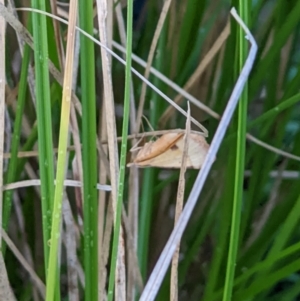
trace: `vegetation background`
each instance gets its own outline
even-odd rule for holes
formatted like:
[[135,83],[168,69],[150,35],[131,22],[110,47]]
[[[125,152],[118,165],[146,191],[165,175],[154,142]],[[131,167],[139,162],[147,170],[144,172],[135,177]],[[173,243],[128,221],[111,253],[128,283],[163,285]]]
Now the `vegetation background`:
[[[134,75],[130,76],[130,59],[126,67],[88,38],[78,33],[68,36],[68,25],[43,15],[14,9],[24,7],[36,8],[70,20],[69,31],[73,31],[78,11],[77,25],[123,57],[120,46],[127,44],[128,59],[134,53],[132,66],[147,77],[158,89],[187,110],[187,98],[191,103],[191,115],[208,129],[211,142],[248,52],[249,45],[237,23],[229,16],[230,7],[235,7],[255,37],[258,47],[255,63],[241,99],[241,104],[230,125],[180,244],[178,281],[168,272],[154,300],[225,300],[285,301],[300,300],[299,216],[300,114],[299,100],[300,64],[300,2],[296,0],[232,1],[222,0],[204,1],[194,0],[176,1],[105,1],[79,0],[77,9],[75,1],[8,1],[4,5],[11,8],[14,14],[33,36],[32,50],[21,31],[8,25],[5,32],[4,19],[1,18],[0,65],[1,93],[0,120],[4,125],[3,174],[2,255],[0,259],[1,287],[1,300],[23,300],[89,300],[137,300],[174,226],[179,171],[156,168],[136,169],[123,167],[132,158],[128,150],[139,141],[127,139],[126,135],[151,131],[149,124],[156,130],[185,128],[186,118],[152,89],[143,87],[143,81]],[[186,200],[198,175],[198,170],[186,170],[184,195]],[[85,188],[65,186],[64,178],[82,182]],[[112,192],[96,190],[96,183],[111,185]],[[149,65],[166,77],[144,71],[147,59]],[[1,9],[1,16],[11,23],[10,15]],[[180,86],[190,95],[179,96]],[[55,73],[54,66],[63,73]],[[48,67],[48,58],[54,63]],[[5,281],[7,273],[10,286]]]

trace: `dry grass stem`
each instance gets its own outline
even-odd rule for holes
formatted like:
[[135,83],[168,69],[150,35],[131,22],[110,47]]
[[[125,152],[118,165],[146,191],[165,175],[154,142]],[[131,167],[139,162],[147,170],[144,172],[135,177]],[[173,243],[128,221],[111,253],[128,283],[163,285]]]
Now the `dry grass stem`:
[[[184,199],[185,183],[185,175],[187,167],[188,150],[189,144],[188,142],[190,137],[190,132],[191,128],[190,121],[190,106],[188,102],[188,117],[186,123],[186,130],[184,138],[184,149],[182,155],[182,160],[181,164],[177,194],[175,214],[174,222],[175,226],[182,211]],[[171,274],[170,297],[170,301],[178,301],[178,266],[180,250],[180,240],[174,253],[171,265]]]
[[[13,194],[13,205],[16,216],[17,223],[20,233],[20,238],[21,244],[20,242],[19,247],[22,251],[23,255],[25,259],[32,268],[34,269],[34,262],[30,247],[27,240],[27,234],[25,224],[26,226],[24,215],[23,213],[21,201],[19,197],[19,194],[17,192]],[[33,286],[33,297],[34,301],[38,301],[39,300],[38,296],[38,292],[36,287],[35,284]],[[29,280],[33,283],[34,283],[32,278]]]
[[[73,178],[81,183],[83,183],[83,177],[82,156],[82,150],[80,141],[79,130],[76,114],[74,105],[72,104],[71,103],[70,114],[70,129],[73,137],[75,154],[72,164],[73,174]],[[79,189],[75,188],[76,201],[77,205],[78,206],[82,208],[83,192],[83,187],[80,188],[82,189]],[[69,150],[70,145],[67,149]]]
[[[19,181],[17,182],[4,185],[2,189],[3,191],[26,187],[35,186],[39,186],[42,184],[41,183],[40,179],[30,179],[32,180],[27,180]],[[73,180],[64,180],[64,186],[77,187],[83,187],[83,186],[82,182]],[[96,187],[98,190],[111,191],[111,187],[112,186],[108,185],[97,184],[97,187]]]
[[[207,53],[199,65],[186,83],[183,88],[185,91],[189,91],[195,84],[200,77],[212,61],[222,48],[228,37],[230,33],[230,22],[227,23],[224,29],[209,51]],[[166,124],[169,119],[174,113],[174,107],[170,105],[162,115],[159,122],[161,128],[164,128]],[[178,104],[183,100],[183,95],[179,94],[175,97],[174,102]],[[197,105],[200,109],[204,109],[202,103],[198,101],[198,105]]]
[[[253,32],[260,48],[256,58],[257,46],[252,34],[233,8],[231,12],[238,23],[230,37],[230,26],[236,22],[228,19],[228,2],[219,0],[200,4],[187,1],[143,1],[144,8],[135,0],[131,19],[131,6],[126,19],[123,0],[96,0],[82,16],[83,26],[87,16],[94,25],[91,36],[76,26],[77,0],[66,3],[50,0],[50,13],[30,8],[16,8],[13,0],[0,0],[0,169],[1,175],[0,219],[8,219],[8,230],[0,230],[0,248],[8,248],[6,256],[0,254],[0,300],[17,300],[26,296],[34,301],[48,299],[45,295],[58,293],[60,299],[79,301],[83,296],[101,301],[153,301],[164,296],[172,301],[190,298],[213,300],[230,291],[234,300],[244,296],[254,300],[258,296],[272,297],[278,286],[290,280],[299,264],[293,255],[299,248],[292,236],[297,226],[297,215],[300,199],[294,198],[300,173],[297,169],[300,160],[298,140],[300,136],[296,109],[300,105],[296,87],[298,62],[295,56],[298,5],[294,8],[284,5],[276,26],[271,22],[278,13],[278,6],[271,0],[254,5]],[[36,56],[51,76],[36,86],[32,30],[36,33],[39,21],[31,22],[39,14],[44,14],[42,30],[48,34],[48,57]],[[92,128],[87,128],[79,99],[85,96],[86,85],[79,86],[90,63],[95,63],[94,75],[89,73],[94,90],[88,99],[96,100],[94,109],[87,102],[83,112],[91,115]],[[37,125],[42,110],[37,111],[35,89],[48,90],[50,86],[51,111],[42,130]],[[53,159],[50,188],[55,190],[53,213],[49,201],[41,196],[41,180]],[[50,149],[50,159],[39,161],[38,145],[44,145],[44,134],[57,148]],[[239,211],[232,199],[237,193],[245,197],[240,228],[234,226]],[[240,137],[238,129],[241,124],[247,128],[245,148],[232,151],[232,146]],[[96,47],[95,58],[79,61],[80,53],[93,42]],[[84,176],[82,151],[88,143],[87,131],[95,137],[94,149],[88,148]],[[249,99],[250,108],[240,108],[238,125],[233,118],[241,95]],[[232,247],[228,249],[228,229],[241,229],[240,235],[231,233],[231,242],[235,240],[240,256],[236,257]],[[232,61],[245,58],[245,50],[249,55],[234,86],[240,68]],[[226,257],[228,267],[226,283],[219,286]],[[284,261],[283,266],[273,261],[260,262],[271,255]],[[279,272],[280,279],[275,283],[272,277],[265,277],[268,272]],[[284,296],[299,292],[293,282],[294,290],[279,292]],[[246,161],[234,161],[235,155],[244,157],[243,150],[247,152]],[[93,193],[82,194],[87,183]],[[90,198],[96,207],[84,207]],[[48,250],[45,236],[52,235]],[[6,202],[14,209],[6,214]],[[127,38],[126,23],[132,26]],[[243,18],[249,18],[240,5]],[[63,102],[58,101],[63,87]],[[94,231],[99,235],[95,246]],[[244,185],[234,175],[238,173]],[[70,47],[70,36],[75,39]],[[96,177],[92,184],[89,176]],[[93,260],[87,255],[90,249]],[[267,279],[262,284],[259,277]],[[201,123],[204,119],[208,130]],[[55,180],[52,171],[57,171]]]
[[[3,239],[9,248],[26,271],[27,271],[34,282],[42,298],[45,298],[45,285],[40,279],[27,261],[11,240],[3,229],[2,228],[1,234],[3,238]],[[1,297],[1,300],[10,300],[8,299],[2,299]],[[1,258],[2,256],[2,251],[1,253]]]
[[[0,5],[0,15],[4,16],[14,29],[20,33],[26,42],[31,46],[32,44],[32,38],[28,31],[23,27],[21,23],[20,23],[9,13],[5,7]],[[132,72],[137,76],[156,92],[156,93],[162,97],[168,102],[174,106],[180,113],[187,117],[186,112],[171,99],[141,75],[138,71],[131,67]],[[77,26],[76,29],[89,38],[94,42],[99,45],[121,62],[121,63],[125,65],[125,61],[108,48],[106,45],[100,42],[79,28]],[[49,69],[51,74],[52,74],[59,84],[61,84],[61,74],[49,59]],[[63,23],[68,24],[68,22],[58,17],[40,10],[29,8],[22,8],[17,10],[30,11],[40,13],[50,17],[55,18],[59,20]],[[73,93],[72,98],[77,110],[81,113],[80,109],[81,107],[80,103],[75,95]],[[206,129],[195,119],[191,117],[191,121],[206,134]]]
[[228,103],[211,144],[210,148],[203,165],[199,172],[186,204],[180,216],[176,225],[169,238],[167,243],[164,248],[153,270],[141,296],[140,301],[152,301],[155,297],[166,273],[174,253],[190,218],[197,201],[217,153],[234,112],[243,89],[252,68],[257,51],[257,45],[250,31],[239,17],[234,9],[232,9],[231,13],[246,33],[250,43],[251,43],[251,48],[244,66],[229,99]]
[[[135,262],[134,259],[131,254],[132,254],[131,246],[133,246],[134,256],[136,251],[137,246],[138,224],[138,207],[139,185],[139,178],[138,169],[134,167],[130,169],[129,178],[128,205],[128,220],[130,224],[130,228],[126,229],[127,237],[129,232],[131,237],[132,234],[132,242],[127,238],[126,243],[127,251],[127,265],[136,267],[138,270],[138,266]],[[126,46],[126,39],[125,22],[123,16],[122,9],[120,1],[115,7],[116,18],[121,42],[125,49]],[[135,269],[127,269],[127,300],[134,300],[135,294]],[[135,131],[136,125],[136,114],[134,94],[134,89],[132,79],[131,82],[131,87],[130,110],[130,128],[132,133],[136,132]],[[136,139],[133,138],[132,145],[136,145]],[[123,214],[123,220],[126,215],[123,207],[122,216]],[[123,53],[123,57],[125,58],[125,53]]]
[[[292,160],[300,161],[300,157],[284,151],[278,148],[272,146],[258,139],[252,135],[248,133],[247,135],[247,139],[258,145],[259,145],[264,148],[279,155]],[[128,135],[128,139],[133,139],[152,136],[157,136],[162,135],[166,133],[170,133],[183,132],[186,130],[180,129],[172,129],[168,130],[154,131],[130,135]],[[35,151],[28,151],[26,152],[18,152],[18,158],[33,157],[37,157],[39,152]],[[10,158],[10,153],[4,153],[3,156],[4,159]],[[75,146],[69,146],[68,149],[69,151],[73,151],[75,150]],[[105,156],[101,158],[107,162],[107,164],[105,165],[109,166],[108,160],[107,160],[106,156]],[[107,141],[103,140],[100,145],[99,141],[98,143],[98,147],[102,144],[107,144]],[[56,147],[53,151],[57,153],[58,149]],[[191,131],[191,133],[200,133],[197,131]],[[121,140],[120,136],[116,139],[121,142]]]
[[78,263],[76,251],[77,250],[76,241],[75,222],[73,218],[72,213],[70,206],[69,201],[65,198],[63,202],[62,209],[63,219],[66,227],[65,234],[65,238],[64,240],[66,248],[67,263],[68,279],[68,295],[70,300],[74,301],[78,301],[79,299],[77,264]]
[[277,177],[274,183],[269,199],[264,207],[262,212],[256,222],[253,226],[252,233],[247,241],[245,245],[245,249],[242,251],[246,251],[255,241],[259,235],[262,231],[264,226],[265,226],[270,215],[274,208],[275,208],[277,199],[278,199],[278,194],[280,186],[281,185],[284,178],[282,177],[284,171],[287,166],[288,161],[284,160],[281,164],[279,168]]
[[[146,68],[144,74],[144,78],[148,79],[150,74],[150,68],[152,65],[153,60],[158,41],[168,12],[171,4],[172,0],[166,0],[163,5],[157,25],[154,34],[151,44],[148,56]],[[144,106],[147,86],[145,82],[143,80],[142,84],[141,93],[140,97],[138,110],[137,113],[136,128],[135,132],[139,132],[139,130],[141,123],[142,117],[144,110]]]
[[[114,219],[114,212],[112,206],[112,196],[110,195],[108,204],[107,209],[106,221],[104,230],[102,246],[101,262],[102,262],[101,269],[99,273],[102,279],[107,279],[107,271],[106,267],[108,263],[109,259],[109,253],[113,229]],[[102,294],[98,296],[104,300],[105,300],[107,293],[106,295],[105,289],[106,283],[102,281],[100,283],[101,287],[98,288],[98,292]]]
[[[35,86],[35,81],[34,68],[31,63],[29,64],[27,80],[31,98],[32,101],[35,108],[36,103]],[[7,6],[9,10],[13,13],[14,17],[18,20],[18,16],[15,8],[15,4],[13,0],[8,0],[8,4]],[[17,31],[16,33],[20,52],[23,57],[23,53],[24,43],[25,43]]]
[[300,161],[300,157],[284,151],[275,147],[271,146],[271,145],[264,142],[258,139],[252,135],[248,133],[247,132],[246,138],[247,136],[247,139],[264,148],[276,154],[292,160]]
[[[0,5],[0,13],[10,24],[22,37],[32,48],[32,38],[26,29],[22,25],[19,21],[15,19],[13,15],[7,11],[5,7]],[[150,87],[154,89],[157,93],[170,103],[179,111],[185,116],[187,115],[183,110],[170,99],[165,95],[158,90],[150,83],[143,78],[136,70],[132,69],[132,71],[142,79],[146,81]],[[61,84],[61,76],[59,71],[55,68],[53,64],[49,60],[49,68],[51,73],[57,81]],[[72,98],[77,110],[81,115],[81,105],[76,96],[73,93]],[[218,120],[221,117],[216,113],[206,106],[205,107],[204,111],[205,111]],[[292,155],[278,149],[276,152],[289,158],[297,158],[296,160],[300,159],[296,156]],[[203,126],[197,121],[191,117],[191,121],[200,128]],[[121,61],[121,62],[126,63],[103,45],[101,46],[103,47]],[[47,13],[32,9],[27,10],[37,11],[46,15],[49,15],[54,18],[59,18],[57,17]],[[91,38],[95,43],[99,44],[99,42],[92,37],[83,32],[78,28],[76,29],[80,30],[84,34]],[[133,55],[133,60],[136,60],[138,63],[142,61]],[[256,143],[260,141],[252,136],[252,141]],[[188,99],[194,104],[193,99],[195,100],[191,95]],[[267,149],[275,151],[276,149],[271,146]],[[122,46],[118,45],[118,48],[123,51],[125,51]],[[66,20],[60,19],[61,22],[68,23]],[[261,143],[260,146],[267,145],[262,143]],[[113,42],[113,47],[117,44]],[[200,101],[196,99],[196,104],[198,102]],[[24,7],[22,10],[26,10]],[[146,66],[146,63],[143,64]],[[246,136],[249,138],[249,135]],[[199,102],[198,106],[200,106]]]
[[[116,135],[115,113],[113,90],[111,76],[111,70],[110,57],[105,49],[101,48],[102,67],[102,71],[104,86],[104,100],[105,104],[107,128],[108,140],[108,149],[110,161],[109,161],[112,190],[113,209],[115,213],[115,208],[117,196],[117,183],[119,171],[118,168],[118,151]],[[106,1],[104,0],[97,0],[98,18],[99,30],[100,36],[100,40],[102,44],[107,45],[107,37],[106,14],[107,14]]]
[[[99,300],[104,300],[106,295],[105,291],[105,287],[107,272],[106,274],[104,258],[102,254],[104,251],[105,247],[103,244],[103,240],[105,227],[105,221],[106,217],[105,216],[106,201],[107,195],[104,191],[100,191],[98,197],[99,202],[98,203],[98,255],[99,253],[98,260],[98,295]],[[103,101],[100,115],[101,113],[101,121],[99,124],[98,134],[101,139],[107,140],[107,134],[106,123],[107,125],[106,117],[105,104]],[[100,160],[99,165],[99,180],[104,183],[111,177],[107,174],[106,169],[104,165],[103,160]],[[103,150],[107,155],[108,150],[107,145],[103,145]],[[107,210],[106,214],[109,214],[109,210]]]
[[[211,116],[217,119],[219,118],[219,114],[218,114],[212,110],[206,105],[186,91],[174,82],[153,67],[150,67],[150,72],[163,82],[170,87],[175,91],[180,94],[185,98]],[[145,68],[146,68],[147,64],[146,62],[136,55],[132,53],[132,59],[141,66]],[[117,43],[118,42],[113,41],[113,47],[122,52],[123,53],[125,52],[125,48]],[[170,101],[166,99],[164,95],[160,93],[159,95],[161,96],[169,102]],[[145,81],[144,80],[142,76],[140,76],[141,80]],[[169,103],[173,105],[173,101]],[[176,110],[177,108],[176,103],[175,106]],[[191,121],[193,122],[193,120],[191,117]],[[187,117],[185,114],[184,115]]]
[[[100,191],[98,195],[98,257],[98,300],[105,300],[106,297],[105,286],[107,279],[107,275],[105,266],[106,264],[102,255],[106,247],[106,253],[108,248],[103,245],[103,241],[105,226],[105,220],[108,214],[112,212],[109,210],[105,211],[106,207],[107,192]],[[101,118],[99,124],[98,132],[98,136],[102,141],[103,139],[107,140],[107,125],[105,103],[103,100],[99,115]],[[111,47],[112,34],[113,30],[113,9],[111,6],[113,5],[112,1],[107,1],[108,8],[107,13],[106,25],[107,35],[107,45]],[[104,183],[110,178],[109,161],[106,167],[103,160],[99,160],[99,180]],[[107,158],[108,150],[107,145],[103,145],[103,150]],[[108,55],[109,64],[112,65],[112,57]],[[106,96],[102,93],[102,100]],[[99,152],[99,157],[101,156]]]
[[[106,113],[108,144],[108,150],[110,161],[110,172],[112,191],[112,205],[114,217],[114,222],[116,215],[116,208],[118,184],[119,173],[118,158],[119,158],[118,153],[117,139],[115,119],[114,100],[111,73],[111,58],[107,51],[101,46],[102,70],[104,85],[104,96]],[[126,296],[125,281],[126,283],[125,265],[124,261],[118,255],[116,270],[115,298],[120,301],[125,300]],[[106,47],[109,47],[108,42],[106,17],[107,13],[107,4],[105,0],[97,0],[98,22],[99,26],[100,40]],[[119,249],[118,254],[125,254],[123,239],[121,235],[123,233],[121,230],[119,238]]]
[[124,207],[123,206],[122,215],[122,221],[124,225],[124,228],[126,232],[127,243],[127,247],[128,257],[130,257],[131,261],[131,270],[130,268],[131,273],[131,277],[133,277],[133,283],[134,287],[136,285],[138,289],[139,292],[141,292],[144,286],[143,281],[139,267],[138,258],[137,259],[136,248],[134,238],[131,231],[129,217],[127,216],[126,215]]
[[[0,254],[0,300],[12,301],[16,301],[16,299],[9,284],[6,268],[2,252]],[[3,234],[2,232],[2,236],[3,238]]]
[[[104,268],[103,256],[101,256],[103,248],[103,240],[105,220],[105,216],[106,200],[107,195],[105,191],[100,191],[98,195],[98,233],[98,252],[99,256],[98,265],[98,299],[102,301],[104,294],[105,296],[104,288],[106,281],[106,274],[104,278],[101,273]],[[111,48],[111,43],[113,31],[113,1],[108,0],[107,3],[108,8],[107,13],[106,25],[107,33],[107,45]],[[107,123],[106,116],[105,103],[106,102],[102,101],[101,108],[99,114],[101,117],[98,128],[98,136],[102,141],[103,139],[107,140]],[[100,182],[105,183],[110,177],[109,166],[105,167],[103,160],[99,160],[99,176]],[[107,146],[103,144],[103,149],[107,158],[108,151]],[[112,60],[111,56],[108,57],[110,65],[112,64]],[[104,94],[102,94],[102,99],[104,99]]]

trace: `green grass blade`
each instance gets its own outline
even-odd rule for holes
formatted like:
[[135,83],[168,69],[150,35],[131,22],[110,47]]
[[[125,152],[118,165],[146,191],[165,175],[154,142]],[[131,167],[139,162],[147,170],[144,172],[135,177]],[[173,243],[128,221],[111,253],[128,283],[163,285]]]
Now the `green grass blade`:
[[294,105],[300,101],[300,93],[297,94],[287,99],[282,101],[277,105],[271,109],[267,111],[257,118],[248,124],[248,128],[251,128],[264,121],[272,119],[278,115],[281,112],[289,108]]
[[[39,161],[41,184],[41,189],[43,232],[44,249],[45,259],[45,266],[47,267],[49,251],[48,241],[50,238],[52,204],[54,193],[54,163],[53,152],[52,133],[51,110],[50,87],[49,82],[48,59],[48,51],[47,34],[46,17],[42,15],[33,13],[32,17],[33,25],[34,49],[35,69],[37,109],[38,135]],[[46,10],[45,2],[42,0],[32,0],[32,7],[37,9]]]
[[[223,297],[223,301],[230,301],[232,294],[235,270],[239,241],[239,233],[241,216],[241,212],[243,193],[244,169],[245,161],[244,162],[245,154],[245,150],[247,113],[248,93],[247,85],[246,84],[239,103],[238,114],[238,129],[236,155],[236,163],[234,187],[234,195],[232,213],[232,217],[230,235],[229,250],[227,262],[226,275]],[[244,32],[242,28],[238,27],[238,44],[236,53],[238,54],[238,73],[242,69],[247,57],[248,51],[248,43],[244,36]],[[240,16],[247,25],[249,22],[248,1],[239,1]]]
[[[17,174],[18,161],[17,154],[19,149],[21,129],[22,125],[22,117],[25,105],[26,94],[27,90],[27,79],[28,69],[30,58],[30,47],[25,43],[24,50],[19,87],[18,100],[17,99],[18,104],[17,106],[14,126],[14,130],[12,139],[11,152],[11,156],[7,173],[6,179],[5,183],[12,183],[16,178]],[[3,227],[6,231],[7,228],[11,212],[12,198],[13,190],[9,190],[4,193],[3,223]],[[5,248],[3,243],[3,253]]]
[[256,281],[253,282],[253,284],[241,292],[236,294],[235,298],[238,300],[246,300],[249,298],[253,298],[257,294],[269,288],[279,281],[280,280],[296,272],[300,269],[300,259],[298,259],[291,263],[286,265],[280,269],[278,269],[275,271],[269,274],[267,278],[256,278]]
[[[295,256],[300,249],[300,243],[297,243],[292,246],[287,248],[279,253],[275,256],[258,263],[243,274],[235,279],[234,283],[234,287],[236,287],[241,284],[246,282],[247,281],[256,273],[262,270],[268,269],[269,268],[276,262],[280,260],[284,259],[293,254],[295,254]],[[216,300],[222,296],[223,290],[221,290],[212,296],[211,300]]]
[[138,253],[139,263],[142,275],[144,279],[146,278],[148,265],[149,247],[149,239],[151,222],[153,209],[153,197],[151,193],[149,193],[154,185],[156,176],[155,170],[151,168],[144,171],[143,184],[144,189],[141,196],[140,201],[141,206],[139,220],[139,224],[138,247]]
[[[85,281],[85,300],[89,300],[94,301],[98,300],[98,266],[97,217],[97,192],[96,188],[97,180],[97,163],[96,140],[96,111],[95,88],[95,70],[94,47],[93,42],[81,34],[80,41],[81,52],[80,55],[81,81],[82,97],[82,142],[83,164],[84,203],[84,255]],[[79,21],[80,27],[88,33],[93,34],[93,0],[79,0]]]
[[[158,169],[148,168],[143,171],[144,172],[142,185],[143,189],[140,200],[139,232],[138,239],[138,259],[139,259],[141,274],[145,280],[148,272],[149,248],[151,229],[151,225],[155,203],[155,193],[153,188],[158,182]],[[157,124],[164,104],[160,101],[160,97],[155,93],[152,92],[150,97],[151,101],[149,104],[150,112],[149,118],[150,120],[150,124],[155,125]],[[162,30],[160,38],[158,42],[157,52],[163,55],[157,55],[154,59],[154,63],[157,69],[161,69],[163,65],[165,46],[165,26]],[[154,83],[157,87],[161,83],[156,79]]]
[[58,250],[60,239],[60,231],[62,208],[62,204],[64,192],[64,183],[67,160],[67,150],[71,102],[72,85],[74,52],[75,36],[75,30],[77,11],[77,0],[73,0],[71,4],[69,12],[70,20],[70,24],[68,32],[67,54],[66,61],[64,80],[61,115],[59,138],[58,157],[56,175],[56,182],[52,218],[51,239],[47,281],[48,279],[46,290],[46,300],[53,300],[55,294],[56,276],[59,271],[57,271],[57,267],[58,263],[57,259]]
[[120,231],[124,189],[125,177],[126,158],[127,152],[127,140],[129,123],[130,103],[131,92],[130,90],[131,86],[131,82],[132,48],[133,4],[133,0],[128,0],[127,5],[127,30],[126,53],[125,83],[124,102],[123,118],[122,133],[121,150],[120,157],[120,169],[118,187],[117,201],[116,210],[116,215],[113,236],[113,242],[111,258],[110,274],[109,278],[108,295],[108,301],[113,301],[113,291],[115,283],[115,276],[118,252],[118,247]]
[[263,58],[259,65],[259,68],[254,76],[252,81],[250,83],[252,93],[256,93],[260,85],[262,80],[267,72],[268,69],[274,60],[274,59],[281,49],[286,42],[287,39],[298,23],[299,22],[300,2],[296,1],[294,8],[290,11],[289,15],[284,18],[284,23],[280,25],[280,28],[277,33],[271,48],[267,55]]

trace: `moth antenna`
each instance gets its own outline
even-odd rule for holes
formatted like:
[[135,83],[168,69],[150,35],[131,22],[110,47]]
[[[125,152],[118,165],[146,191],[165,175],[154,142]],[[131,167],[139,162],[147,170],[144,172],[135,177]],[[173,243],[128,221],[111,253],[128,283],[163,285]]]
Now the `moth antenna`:
[[143,135],[141,138],[140,136],[140,138],[136,143],[136,144],[132,146],[132,148],[128,151],[133,152],[140,150],[142,147],[140,146],[138,146],[140,142],[141,142],[144,137]]
[[141,116],[143,117],[151,130],[152,131],[154,131],[154,129],[151,124],[147,117],[145,115]]

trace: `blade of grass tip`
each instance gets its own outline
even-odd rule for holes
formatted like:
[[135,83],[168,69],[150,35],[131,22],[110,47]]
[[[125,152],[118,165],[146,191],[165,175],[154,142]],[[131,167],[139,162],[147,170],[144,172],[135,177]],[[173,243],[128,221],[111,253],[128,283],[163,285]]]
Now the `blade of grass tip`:
[[[151,44],[147,60],[147,65],[144,73],[144,77],[148,80],[150,73],[150,68],[152,64],[155,53],[155,52],[160,35],[168,12],[171,4],[172,0],[166,0],[162,8],[156,28],[154,34]],[[140,97],[136,123],[136,131],[138,134],[141,123],[144,107],[147,86],[145,82],[143,80],[142,84],[141,93]]]
[[[184,138],[184,149],[183,151],[181,165],[179,179],[176,204],[174,224],[176,224],[180,215],[182,211],[184,198],[185,184],[185,178],[186,168],[188,153],[188,147],[190,135],[190,105],[188,101],[188,117],[186,123],[186,132]],[[180,244],[179,240],[177,247],[173,256],[171,267],[171,274],[170,297],[170,301],[178,301],[178,266],[179,258]]]
[[[34,48],[35,74],[36,84],[36,99],[38,139],[39,159],[39,164],[41,183],[41,192],[43,231],[43,236],[45,260],[45,272],[46,274],[49,256],[49,247],[48,242],[50,238],[51,220],[52,204],[54,193],[54,166],[52,134],[51,107],[48,62],[48,49],[46,20],[45,16],[34,14],[32,16],[32,21],[34,41],[33,40]],[[32,7],[37,9],[46,10],[45,1],[31,0]]]
[[[98,300],[98,238],[97,229],[98,205],[96,185],[97,181],[97,164],[96,129],[97,125],[96,116],[96,105],[95,92],[96,88],[95,81],[95,61],[94,46],[92,42],[84,36],[80,35],[80,45],[81,49],[80,56],[81,81],[82,95],[82,140],[84,195],[84,243],[83,247],[85,275],[85,300]],[[79,0],[79,23],[81,28],[90,34],[93,34],[93,0]]]
[[203,165],[197,177],[194,185],[181,215],[178,220],[178,222],[174,228],[164,249],[147,283],[140,299],[140,301],[150,301],[154,300],[168,267],[175,250],[180,239],[188,222],[211,167],[213,163],[221,143],[234,112],[240,96],[243,90],[244,85],[249,77],[257,51],[257,45],[250,31],[239,17],[234,8],[230,12],[244,30],[251,44],[251,48],[248,57],[234,88],[232,92],[222,118],[216,132]]
[[120,159],[120,171],[119,175],[116,214],[113,237],[113,242],[111,258],[111,269],[109,278],[108,295],[108,301],[113,301],[113,294],[115,274],[118,251],[119,246],[118,245],[120,232],[121,222],[121,217],[123,201],[124,184],[125,176],[125,171],[127,148],[127,141],[128,129],[130,106],[130,102],[131,72],[131,68],[132,60],[131,62],[132,48],[132,33],[133,11],[133,0],[128,0],[127,7],[127,27],[126,58],[125,81],[124,105],[122,132],[121,152]]
[[[3,226],[3,196],[2,192],[3,180],[3,163],[4,143],[4,139],[5,117],[5,85],[6,81],[5,70],[5,36],[6,24],[5,20],[2,16],[0,19],[0,187],[1,191],[0,196],[0,225]],[[2,246],[1,232],[0,234],[0,249]],[[4,4],[3,0],[0,1],[3,5]]]
[[55,282],[57,271],[58,246],[60,239],[60,230],[61,220],[62,204],[64,189],[64,180],[66,169],[66,164],[68,136],[70,114],[72,83],[74,50],[75,40],[75,28],[77,12],[77,0],[72,0],[70,4],[70,20],[68,30],[67,42],[66,61],[64,76],[64,80],[62,102],[60,125],[58,156],[56,176],[56,181],[52,219],[51,237],[50,246],[50,251],[48,269],[47,285],[46,290],[46,300],[53,300],[55,292]]
[[[236,153],[235,173],[234,188],[233,203],[230,234],[229,249],[228,255],[224,289],[223,297],[223,301],[227,301],[231,300],[235,270],[239,238],[239,233],[241,217],[241,210],[243,195],[244,165],[245,167],[245,150],[247,122],[248,87],[245,82],[244,87],[238,107],[238,123]],[[242,69],[247,57],[248,49],[248,44],[244,37],[244,33],[242,28],[238,26],[238,43],[236,48],[236,52],[238,56],[237,68],[239,73],[241,69]],[[239,1],[239,5],[241,17],[246,24],[249,23],[248,1]]]

